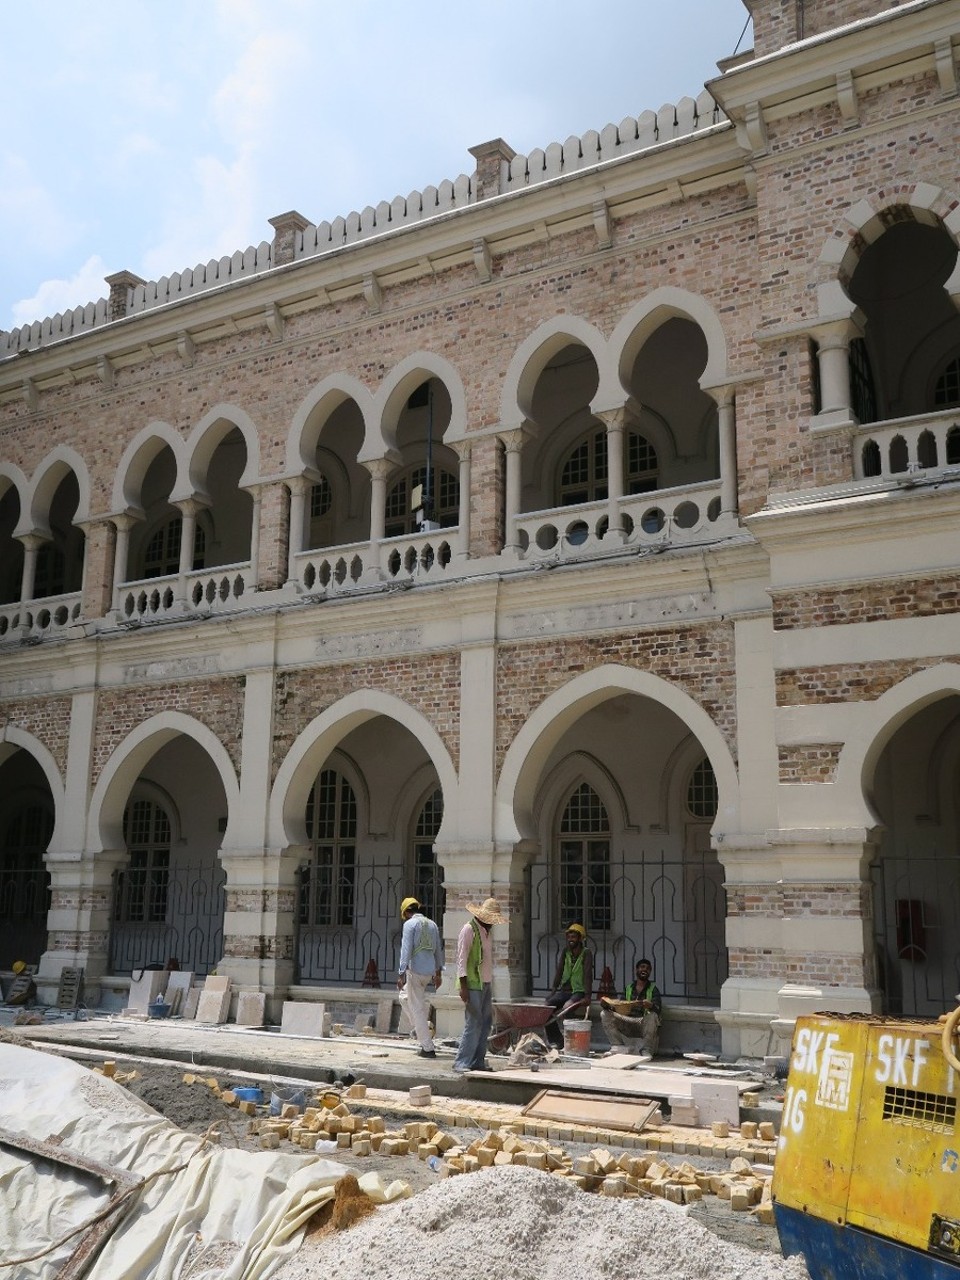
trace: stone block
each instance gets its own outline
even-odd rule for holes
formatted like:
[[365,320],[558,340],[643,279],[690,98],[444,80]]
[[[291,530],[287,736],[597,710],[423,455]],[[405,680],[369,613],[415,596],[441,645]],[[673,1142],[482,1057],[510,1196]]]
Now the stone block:
[[185,994],[185,1000],[181,1010],[183,1019],[195,1019],[198,1007],[201,991],[200,987],[191,987]]
[[698,1108],[701,1125],[710,1126],[717,1122],[724,1122],[733,1127],[739,1127],[740,1119],[740,1103],[739,1088],[736,1082],[707,1078],[691,1080],[691,1101]]
[[168,977],[166,973],[158,971],[149,971],[143,970],[139,979],[131,978],[129,989],[127,1007],[130,1011],[146,1014],[149,1006],[165,989]]
[[237,1025],[250,1026],[264,1026],[266,994],[259,992],[239,992],[236,1019]]
[[378,1000],[376,1010],[375,1027],[377,1034],[389,1034],[392,1027],[394,1004],[393,997],[386,997]]
[[231,977],[223,975],[208,975],[205,980],[203,989],[206,991],[228,991],[231,985]]
[[324,1033],[325,1004],[299,1001],[285,1001],[282,1006],[281,1023],[281,1031],[286,1034],[323,1038]]
[[230,1004],[230,993],[228,989],[219,990],[204,990],[199,993],[199,1000],[196,1011],[196,1020],[201,1023],[212,1025],[217,1025],[226,1023]]

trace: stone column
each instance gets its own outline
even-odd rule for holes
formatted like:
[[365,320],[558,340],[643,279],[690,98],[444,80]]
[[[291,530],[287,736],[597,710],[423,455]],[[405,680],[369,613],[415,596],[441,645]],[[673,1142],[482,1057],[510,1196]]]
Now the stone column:
[[294,973],[294,926],[297,903],[297,869],[304,856],[300,848],[271,849],[266,843],[273,748],[274,682],[269,644],[265,644],[262,653],[249,653],[250,668],[245,685],[239,787],[236,813],[231,811],[220,857],[227,875],[224,923],[224,954],[217,971],[230,975],[241,985],[263,991],[280,1001],[284,996]]
[[24,547],[24,556],[21,579],[20,604],[26,604],[33,600],[37,557],[39,549],[47,539],[36,533],[31,533],[18,536]]
[[625,492],[625,467],[624,454],[626,419],[626,409],[619,408],[600,412],[595,415],[604,425],[606,433],[608,462],[608,537],[615,541],[623,542],[625,536],[621,502]]
[[503,550],[518,555],[520,548],[519,532],[517,528],[517,518],[520,514],[521,498],[521,464],[524,435],[522,427],[499,435],[505,450],[506,474],[505,495],[504,542]]
[[370,540],[369,561],[369,569],[380,569],[381,544],[385,534],[385,519],[386,485],[394,464],[385,457],[368,461],[363,464],[371,477]]
[[187,576],[193,569],[196,523],[197,515],[204,505],[195,499],[183,499],[173,504],[181,511],[182,519],[180,556],[178,570],[178,580],[175,593],[176,599],[181,606],[187,607]]
[[269,224],[274,228],[275,235],[272,247],[272,265],[276,267],[293,261],[295,257],[296,236],[304,231],[310,224],[308,220],[296,211],[289,211],[268,219]]
[[108,303],[110,319],[115,320],[127,315],[130,290],[137,286],[146,283],[142,278],[130,271],[124,270],[105,277],[105,281],[109,287],[109,294]]
[[259,563],[260,553],[262,503],[262,486],[258,485],[246,486],[246,491],[251,495],[253,502],[251,517],[250,564],[250,580],[246,585],[249,590],[256,591],[259,581],[260,567]]
[[111,518],[116,530],[116,538],[113,563],[113,608],[118,611],[121,609],[121,585],[130,579],[128,563],[130,531],[136,522],[136,518],[128,513],[121,513]]
[[845,317],[811,328],[810,333],[818,345],[821,407],[813,422],[819,427],[851,427],[857,425],[852,406],[849,363],[849,347],[851,340],[861,333],[853,317]]
[[287,482],[290,494],[288,533],[287,584],[299,585],[296,563],[296,556],[305,549],[306,535],[306,520],[307,500],[311,487],[311,482],[305,475],[291,477]]
[[738,484],[735,401],[734,391],[732,387],[710,388],[708,392],[718,405],[718,425],[721,490],[721,514],[735,515],[738,510]]
[[457,553],[459,559],[469,559],[471,532],[471,446],[469,441],[458,441],[451,445],[459,460],[459,510],[458,514],[459,542]]
[[280,589],[287,580],[289,564],[289,529],[290,507],[289,491],[285,483],[273,482],[250,487],[251,494],[256,489],[253,535],[251,542],[252,585],[255,589],[264,591]]
[[84,968],[85,1002],[94,1007],[100,999],[100,981],[109,971],[109,949],[114,887],[114,873],[128,862],[126,849],[81,854],[68,852],[46,853],[45,864],[51,876],[51,903],[47,918],[48,940],[38,970],[38,987],[46,989],[43,997],[46,1003],[54,1003],[61,970],[65,968]]

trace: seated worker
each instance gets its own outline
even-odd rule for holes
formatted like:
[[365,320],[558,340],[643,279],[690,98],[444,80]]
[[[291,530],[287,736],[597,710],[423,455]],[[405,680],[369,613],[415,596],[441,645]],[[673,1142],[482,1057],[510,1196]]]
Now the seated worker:
[[[551,1005],[559,1012],[570,1006],[568,1017],[588,1020],[592,989],[592,955],[585,945],[585,929],[580,923],[569,925],[566,931],[566,946],[560,955],[552,989],[545,1002]],[[559,1017],[553,1017],[546,1027],[546,1032],[551,1044],[560,1049],[563,1045],[563,1037]]]
[[621,1013],[610,1007],[605,997],[601,997],[601,1024],[613,1048],[611,1054],[624,1047],[628,1053],[649,1057],[655,1054],[658,1046],[662,1007],[661,993],[652,980],[652,964],[647,958],[638,959],[635,969],[635,981],[627,986],[623,998],[633,1006],[629,1011]]

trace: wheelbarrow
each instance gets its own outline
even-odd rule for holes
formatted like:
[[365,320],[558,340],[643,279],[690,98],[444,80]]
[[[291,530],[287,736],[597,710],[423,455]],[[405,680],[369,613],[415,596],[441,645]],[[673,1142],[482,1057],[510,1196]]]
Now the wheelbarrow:
[[552,1022],[576,1015],[575,1011],[583,1007],[584,1001],[572,999],[558,1010],[553,1005],[533,1002],[493,1002],[494,1023],[488,1042],[489,1051],[496,1053],[510,1052],[527,1032],[541,1032],[546,1037],[546,1028]]

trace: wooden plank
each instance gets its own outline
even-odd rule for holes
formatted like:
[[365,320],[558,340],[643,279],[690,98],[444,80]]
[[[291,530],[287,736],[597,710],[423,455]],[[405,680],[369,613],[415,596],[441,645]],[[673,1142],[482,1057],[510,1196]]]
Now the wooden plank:
[[659,1108],[658,1103],[649,1099],[626,1099],[582,1092],[570,1093],[561,1090],[545,1089],[522,1109],[522,1114],[528,1117],[636,1132],[642,1130]]

